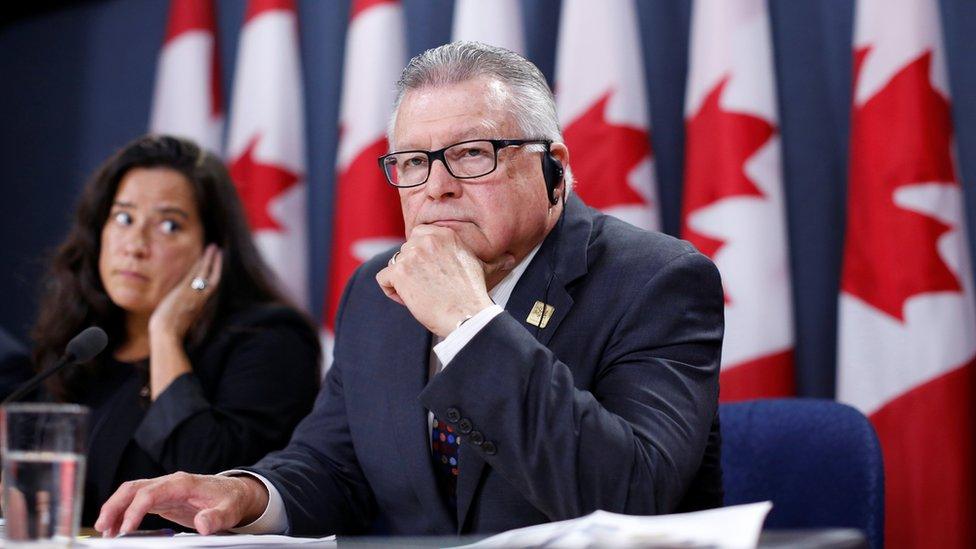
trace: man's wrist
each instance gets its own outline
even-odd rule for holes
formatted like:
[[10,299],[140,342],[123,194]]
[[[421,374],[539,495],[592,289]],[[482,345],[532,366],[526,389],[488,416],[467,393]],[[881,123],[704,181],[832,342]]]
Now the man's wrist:
[[445,367],[451,362],[458,352],[492,320],[496,316],[504,311],[502,307],[493,304],[474,315],[452,332],[438,344],[434,346],[433,350],[441,364]]
[[236,475],[228,477],[240,482],[242,487],[243,506],[242,507],[242,517],[240,521],[236,526],[240,526],[250,524],[257,520],[265,511],[268,506],[269,498],[268,490],[260,480],[250,475]]
[[436,334],[443,338],[460,328],[464,323],[479,313],[495,304],[491,299],[486,296],[484,300],[474,304],[462,307],[454,314],[447,318],[442,328],[444,333]]

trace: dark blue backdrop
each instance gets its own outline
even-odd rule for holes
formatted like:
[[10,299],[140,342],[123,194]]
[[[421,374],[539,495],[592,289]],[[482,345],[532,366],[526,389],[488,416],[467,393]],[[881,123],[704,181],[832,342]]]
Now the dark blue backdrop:
[[[24,339],[33,319],[43,258],[63,237],[77,192],[88,174],[111,152],[146,130],[157,55],[162,41],[168,3],[164,0],[80,2],[15,18],[0,27],[0,233],[4,238],[0,256],[0,326]],[[842,247],[851,71],[852,0],[770,0],[781,117],[797,329],[798,388],[804,395],[833,397],[836,335],[836,301]],[[312,312],[320,314],[328,262],[338,102],[349,0],[299,0],[309,157]],[[682,118],[691,0],[638,0],[665,231],[675,234],[679,226],[684,135]],[[976,1],[941,0],[962,176],[971,228],[976,220],[976,65]],[[405,0],[410,55],[449,40],[453,0]],[[524,0],[528,56],[552,79],[560,0]],[[230,97],[238,34],[245,7],[245,0],[219,0],[218,11],[224,97]]]

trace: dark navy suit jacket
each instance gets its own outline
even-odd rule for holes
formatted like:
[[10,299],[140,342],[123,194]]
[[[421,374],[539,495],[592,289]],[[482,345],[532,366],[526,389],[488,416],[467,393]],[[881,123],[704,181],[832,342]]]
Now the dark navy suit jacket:
[[[719,361],[723,330],[723,295],[718,273],[712,263],[686,243],[661,234],[643,231],[594,211],[571,196],[562,222],[551,232],[518,283],[506,307],[434,379],[428,379],[431,334],[401,306],[384,296],[374,278],[390,257],[387,253],[363,265],[348,283],[337,318],[335,359],[313,411],[297,428],[289,445],[250,468],[269,479],[282,494],[291,535],[376,533],[437,535],[492,532],[580,516],[597,509],[634,514],[653,514],[721,503],[721,475],[718,466],[717,411]],[[450,511],[437,489],[428,441],[427,410],[482,434],[462,436],[457,509]],[[529,324],[525,320],[537,299],[556,308],[544,330]]]

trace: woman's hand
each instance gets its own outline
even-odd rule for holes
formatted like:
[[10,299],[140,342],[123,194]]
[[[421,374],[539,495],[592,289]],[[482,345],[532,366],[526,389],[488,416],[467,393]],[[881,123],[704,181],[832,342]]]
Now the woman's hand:
[[183,348],[183,340],[188,330],[199,317],[207,301],[214,293],[220,281],[222,266],[222,254],[216,245],[210,244],[182,281],[170,291],[151,315],[149,323],[150,367],[150,383],[151,397],[154,401],[176,378],[193,370]]
[[205,249],[203,254],[186,275],[162,300],[150,317],[149,330],[151,340],[157,336],[175,338],[182,341],[190,327],[197,320],[207,301],[216,290],[221,278],[222,262],[222,253],[215,244],[210,244]]

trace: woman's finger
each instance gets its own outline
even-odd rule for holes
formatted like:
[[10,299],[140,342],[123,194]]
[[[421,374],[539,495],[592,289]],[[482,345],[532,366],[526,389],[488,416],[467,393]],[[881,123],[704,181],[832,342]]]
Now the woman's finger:
[[223,261],[223,251],[215,246],[215,251],[209,277],[209,289],[215,289],[221,280]]
[[206,246],[203,253],[190,271],[193,277],[208,280],[211,269],[215,245],[211,244]]
[[214,244],[209,244],[205,249],[201,256],[189,271],[184,281],[184,285],[188,286],[197,292],[209,296],[219,279],[219,271],[216,278],[214,276],[214,271],[220,261],[220,252],[218,247]]
[[204,251],[200,258],[189,268],[181,283],[173,290],[176,291],[189,287],[195,290],[194,281],[199,278],[206,280],[205,272],[203,269],[204,263],[209,249],[209,245]]

